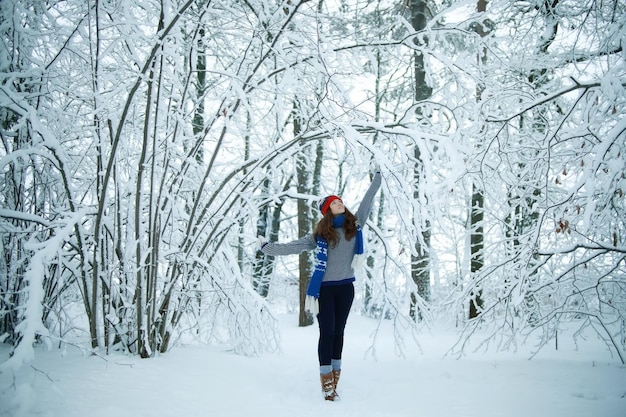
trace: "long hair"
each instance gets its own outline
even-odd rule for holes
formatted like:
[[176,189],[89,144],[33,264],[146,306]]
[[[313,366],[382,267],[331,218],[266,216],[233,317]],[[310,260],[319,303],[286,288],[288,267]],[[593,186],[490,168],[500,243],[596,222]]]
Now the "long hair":
[[[323,218],[317,224],[314,231],[314,237],[316,241],[319,235],[326,240],[332,247],[336,246],[339,240],[339,236],[333,225],[333,216],[330,209]],[[345,221],[343,227],[346,239],[350,240],[357,235],[356,217],[346,208],[344,213]]]

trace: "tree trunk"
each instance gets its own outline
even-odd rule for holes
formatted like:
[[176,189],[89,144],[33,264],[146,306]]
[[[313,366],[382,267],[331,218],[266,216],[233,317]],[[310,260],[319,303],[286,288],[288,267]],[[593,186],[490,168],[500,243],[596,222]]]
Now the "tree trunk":
[[[428,219],[420,221],[421,213],[413,213],[415,230],[420,230],[421,236],[416,236],[414,251],[411,257],[411,277],[417,288],[417,293],[411,292],[410,297],[410,315],[414,321],[421,320],[422,316],[418,306],[418,296],[425,301],[430,301],[430,273],[429,269],[430,225]],[[423,54],[417,48],[414,52],[415,101],[418,103],[427,99],[432,96],[432,88],[427,84],[425,62]],[[410,0],[411,21],[414,31],[419,32],[425,30],[428,19],[429,13],[426,0]],[[416,163],[414,170],[414,199],[419,200],[421,182],[423,181],[421,152],[416,144],[414,151]],[[418,105],[416,113],[418,119],[430,116],[423,113]],[[416,36],[414,42],[420,47],[420,38]]]
[[[483,252],[484,246],[483,212],[484,202],[484,194],[474,181],[472,185],[472,191],[470,221],[470,271],[472,279],[476,279],[484,264]],[[483,306],[482,291],[479,284],[473,283],[474,287],[470,300],[469,311],[469,319],[478,317]],[[486,12],[487,0],[477,0],[477,12]],[[482,24],[478,23],[475,27],[476,32],[482,37],[485,37],[488,33]],[[487,49],[483,47],[481,54],[478,58],[482,64],[486,64],[487,58]],[[478,103],[481,99],[484,85],[478,84],[476,92],[476,97]]]
[[[475,278],[477,274],[481,271],[484,264],[483,254],[484,244],[484,238],[483,221],[484,215],[483,211],[484,203],[484,196],[481,190],[479,190],[474,183],[472,193],[470,223],[470,269],[472,278]],[[479,285],[475,285],[469,307],[469,318],[475,318],[479,315],[483,305],[482,295],[482,291]]]
[[[299,303],[300,307],[299,318],[299,327],[309,326],[313,323],[313,319],[305,310],[304,306],[308,284],[310,277],[310,266],[309,253],[305,252],[299,254]],[[301,151],[298,154],[296,163],[297,177],[297,191],[299,195],[310,193],[309,179],[311,173],[309,167],[309,159],[308,154],[309,146],[303,143]],[[311,232],[311,212],[305,200],[298,198],[297,202],[298,232],[298,236],[302,237]],[[294,101],[294,135],[298,136],[301,132],[301,123],[299,117],[299,112],[298,103]]]

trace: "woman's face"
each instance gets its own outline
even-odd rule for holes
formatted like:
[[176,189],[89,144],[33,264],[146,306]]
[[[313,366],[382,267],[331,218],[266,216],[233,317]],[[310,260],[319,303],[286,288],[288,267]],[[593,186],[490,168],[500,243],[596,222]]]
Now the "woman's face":
[[332,201],[329,208],[330,208],[332,215],[334,216],[345,213],[345,207],[341,199],[337,199],[333,201]]

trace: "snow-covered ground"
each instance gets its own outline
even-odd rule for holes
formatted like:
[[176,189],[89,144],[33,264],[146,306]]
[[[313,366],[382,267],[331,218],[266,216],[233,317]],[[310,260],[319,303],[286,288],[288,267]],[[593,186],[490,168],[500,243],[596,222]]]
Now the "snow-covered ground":
[[[280,317],[282,352],[253,358],[239,356],[213,348],[196,346],[178,347],[164,355],[148,360],[117,354],[101,357],[84,355],[77,349],[69,347],[64,352],[38,348],[35,360],[21,368],[17,375],[0,374],[0,416],[91,417],[194,417],[199,416],[314,417],[402,417],[622,417],[626,416],[626,368],[593,338],[579,344],[577,350],[572,339],[560,340],[560,350],[545,350],[529,361],[530,347],[507,353],[470,353],[460,359],[443,356],[453,340],[450,334],[433,332],[420,337],[421,352],[409,346],[411,353],[402,358],[395,356],[389,320],[384,322],[383,337],[377,341],[375,356],[371,350],[371,335],[378,322],[352,314],[348,324],[340,389],[341,401],[333,403],[324,401],[320,392],[316,353],[317,327],[297,328],[297,317],[290,315]],[[6,360],[8,348],[0,349],[0,362]]]

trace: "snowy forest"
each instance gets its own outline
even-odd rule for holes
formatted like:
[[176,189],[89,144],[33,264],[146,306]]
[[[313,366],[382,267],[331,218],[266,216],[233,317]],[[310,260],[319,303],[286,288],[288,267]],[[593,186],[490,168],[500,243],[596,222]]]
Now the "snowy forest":
[[621,363],[626,363],[626,186],[626,3],[620,0],[243,0],[4,0],[0,2],[0,239],[0,342],[11,347],[12,355],[0,365],[3,371],[18,369],[33,358],[35,344],[74,345],[100,352],[122,351],[146,359],[169,351],[183,341],[223,345],[244,356],[276,351],[280,343],[276,314],[295,311],[301,327],[315,323],[303,309],[312,253],[274,259],[258,251],[258,238],[288,242],[311,232],[319,217],[318,200],[326,194],[340,194],[349,208],[357,206],[376,166],[382,171],[382,187],[365,228],[367,267],[356,283],[355,310],[362,316],[392,322],[397,353],[418,349],[421,331],[450,325],[458,336],[449,353],[461,355],[469,343],[512,350],[532,334],[542,342],[536,347],[557,346],[564,327],[575,336],[592,331]]

